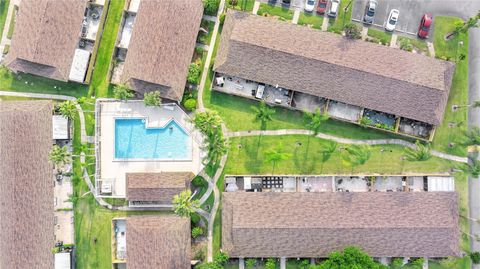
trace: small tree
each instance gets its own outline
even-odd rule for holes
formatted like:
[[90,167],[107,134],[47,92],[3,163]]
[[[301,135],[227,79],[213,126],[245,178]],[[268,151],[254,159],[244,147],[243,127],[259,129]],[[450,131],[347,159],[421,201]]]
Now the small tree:
[[291,155],[287,153],[284,152],[282,147],[280,146],[276,147],[278,148],[273,148],[266,151],[265,154],[265,161],[266,163],[270,163],[273,165],[272,170],[272,174],[274,174],[275,167],[278,162],[289,159]]
[[178,215],[184,217],[190,217],[195,211],[197,209],[200,207],[199,201],[195,199],[193,199],[192,194],[190,190],[185,190],[180,193],[181,194],[174,195],[172,203],[173,204],[174,212]]
[[188,99],[184,102],[184,106],[187,110],[191,111],[195,110],[195,109],[197,105],[197,101],[195,99],[191,98],[189,99]]
[[473,128],[464,132],[463,136],[460,141],[460,144],[464,146],[475,146],[480,145],[480,128],[476,127],[473,127]]
[[125,84],[119,84],[115,86],[114,85],[113,94],[115,99],[126,101],[128,99],[133,97],[133,94],[131,88]]
[[162,101],[160,94],[160,91],[151,91],[153,92],[148,92],[144,94],[144,102],[146,106],[160,106]]
[[187,81],[192,84],[198,84],[198,81],[201,73],[200,66],[194,63],[190,64],[188,72]]
[[207,111],[195,114],[195,116],[193,120],[195,127],[199,129],[204,135],[209,136],[218,131],[221,130],[222,120],[221,118],[216,111],[213,111],[209,110]]
[[407,160],[412,161],[425,161],[431,158],[430,146],[428,144],[426,145],[417,140],[415,144],[416,145],[415,149],[410,148],[406,148],[404,157],[405,156]]
[[465,105],[456,105],[456,104],[452,106],[452,110],[455,111],[460,108],[463,107],[468,107],[479,108],[480,106],[480,100],[476,100],[474,101],[473,102],[473,103]]
[[342,155],[343,162],[351,166],[351,172],[353,173],[354,168],[357,166],[365,164],[369,159],[371,156],[371,150],[369,146],[367,145],[355,145],[345,148],[345,152]]
[[473,252],[469,254],[470,257],[472,261],[472,263],[477,264],[479,264],[480,262],[480,252]]
[[347,23],[344,28],[345,32],[345,36],[350,39],[360,39],[361,37],[361,32],[359,28],[356,24],[352,23]]
[[268,258],[265,264],[265,268],[268,269],[275,269],[276,267],[276,260],[273,258]]
[[228,145],[226,140],[221,133],[222,132],[220,132],[215,135],[213,135],[207,136],[207,153],[206,160],[205,158],[206,163],[214,164],[218,162],[221,157],[227,153],[228,149]]
[[256,259],[250,258],[248,260],[247,258],[245,262],[246,268],[253,268],[256,264]]
[[306,126],[312,133],[312,135],[308,136],[307,143],[306,156],[308,156],[309,147],[310,143],[310,138],[313,137],[311,136],[316,137],[320,131],[321,128],[324,122],[330,118],[327,114],[322,113],[320,109],[318,107],[315,112],[316,113],[304,112],[304,117],[307,122]]
[[64,117],[72,121],[76,118],[77,110],[75,103],[72,101],[68,100],[59,104],[58,107],[59,113]]
[[201,235],[203,235],[203,229],[200,227],[194,227],[191,232],[192,234],[192,238],[196,238]]
[[[267,126],[267,123],[273,120],[273,116],[275,112],[275,110],[267,106],[265,102],[262,100],[259,105],[257,108],[257,106],[253,106],[251,107],[255,114],[255,116],[253,120],[255,122],[260,122],[261,126],[260,125],[261,130],[266,130]],[[262,135],[260,134],[257,145],[257,149],[256,153],[258,154],[258,150],[259,148]]]
[[213,16],[217,15],[217,13],[219,6],[219,0],[204,0],[204,9],[206,14],[209,15]]
[[469,175],[473,177],[479,177],[480,175],[480,161],[476,159],[469,159],[469,163],[463,164],[458,167],[460,170]]
[[62,167],[66,164],[71,163],[71,155],[68,151],[68,150],[67,146],[59,147],[58,145],[54,145],[51,150],[49,154],[49,160],[52,161],[55,166],[57,171],[60,171]]
[[222,252],[219,252],[215,254],[214,258],[214,262],[218,264],[223,266],[229,261],[229,257],[226,253]]

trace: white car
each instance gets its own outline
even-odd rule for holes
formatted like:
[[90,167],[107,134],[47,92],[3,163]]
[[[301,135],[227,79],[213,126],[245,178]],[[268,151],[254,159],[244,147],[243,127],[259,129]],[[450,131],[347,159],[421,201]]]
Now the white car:
[[327,15],[330,17],[335,18],[337,16],[339,5],[340,7],[340,0],[331,0],[330,6],[327,12]]
[[395,30],[396,25],[398,21],[399,14],[399,10],[395,9],[392,9],[389,15],[385,26],[385,30],[391,32]]
[[306,0],[304,9],[305,9],[306,12],[313,12],[313,11],[315,7],[315,0]]

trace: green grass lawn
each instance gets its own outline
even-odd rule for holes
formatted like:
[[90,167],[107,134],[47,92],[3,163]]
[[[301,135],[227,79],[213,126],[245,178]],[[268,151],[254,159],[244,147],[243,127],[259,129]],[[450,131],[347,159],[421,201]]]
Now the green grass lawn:
[[400,36],[398,36],[397,43],[399,47],[401,41],[404,40],[408,40],[413,46],[415,50],[425,53],[428,55],[428,47],[426,41],[416,38],[411,38]]
[[[436,130],[433,142],[433,148],[440,151],[461,156],[466,156],[466,149],[457,143],[467,127],[467,108],[461,108],[454,112],[451,110],[453,104],[464,105],[468,103],[468,57],[457,62],[452,84],[443,122]],[[458,46],[458,55],[463,54],[468,55],[468,34],[461,34],[457,37],[445,42],[444,36],[454,29],[454,22],[461,19],[450,17],[439,17],[435,17],[434,41],[434,45],[436,57],[446,57],[455,58],[458,42],[463,40],[463,46]],[[452,147],[449,143],[454,143]]]
[[[340,5],[338,10],[338,14],[336,18],[335,19],[331,18],[329,20],[329,24],[328,31],[337,32],[342,31],[344,27],[344,24],[346,24],[350,22],[352,13],[353,0],[343,0],[345,1],[340,1]],[[344,11],[347,6],[348,6],[347,12]]]
[[0,36],[2,36],[4,29],[7,15],[9,3],[10,3],[10,0],[0,0]]
[[18,10],[19,7],[16,5],[15,5],[13,10],[11,11],[13,12],[11,18],[7,34],[7,38],[10,39],[12,38],[14,30],[14,28],[16,17]]
[[373,38],[378,39],[381,43],[385,45],[389,45],[390,43],[392,34],[388,32],[374,29],[369,27],[367,35]]
[[263,3],[262,3],[257,13],[259,15],[268,15],[272,16],[277,17],[281,20],[287,21],[291,21],[293,18],[293,14],[294,14],[293,10],[292,10],[278,6],[273,6]]
[[6,67],[0,67],[0,90],[23,92],[27,92],[51,94],[68,95],[77,97],[81,97],[87,95],[87,86],[72,82],[63,82],[28,74],[21,74],[17,75],[11,72]]
[[197,38],[197,42],[207,45],[211,44],[210,43],[213,32],[214,26],[215,26],[215,22],[204,20],[202,20],[201,24],[201,28],[202,28],[208,31],[208,33],[203,33],[205,32],[200,31]]
[[321,28],[323,21],[323,15],[318,15],[314,12],[315,13],[311,13],[301,12],[300,15],[298,23],[300,25],[311,25],[312,28],[317,29],[321,29]]
[[[324,165],[323,170],[319,160],[322,155],[318,151],[326,141],[318,138],[311,138],[310,143],[308,156],[306,155],[308,139],[308,136],[302,135],[289,135],[285,136],[262,136],[259,143],[259,137],[247,137],[230,139],[230,144],[229,157],[225,169],[225,174],[345,174],[350,174],[352,170],[350,166],[344,165],[341,156],[341,148],[348,147],[348,145],[338,144],[336,152],[331,157]],[[439,158],[433,157],[426,161],[420,162],[401,161],[404,151],[404,147],[395,145],[371,146],[372,157],[365,164],[354,168],[352,173],[383,174],[420,173],[447,172],[454,165],[450,162]],[[281,146],[284,152],[290,154],[290,159],[277,163],[273,172],[273,164],[263,162],[265,159],[265,151]]]
[[95,109],[95,100],[93,99],[88,99],[89,103],[85,103],[81,105],[82,108],[84,113],[85,121],[85,126],[86,132],[88,136],[92,136],[95,135],[95,117],[94,113]]
[[230,1],[226,1],[227,7],[230,8],[247,12],[251,12],[253,9],[253,5],[254,7],[255,0],[238,0],[236,5],[234,6],[230,5]]
[[110,2],[108,13],[98,51],[98,55],[96,60],[95,67],[89,91],[89,94],[93,94],[97,97],[107,97],[111,92],[109,70],[113,55],[116,40],[119,28],[123,13],[123,8],[126,0],[116,0]]

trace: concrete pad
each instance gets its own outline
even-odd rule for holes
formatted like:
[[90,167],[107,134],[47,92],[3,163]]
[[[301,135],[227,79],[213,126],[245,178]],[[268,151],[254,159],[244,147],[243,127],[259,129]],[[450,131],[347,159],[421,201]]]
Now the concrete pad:
[[397,44],[396,44],[398,36],[397,34],[393,33],[391,39],[390,43],[390,47],[395,48],[397,48]]
[[323,20],[321,30],[323,31],[327,31],[329,23],[329,17],[327,16],[325,16]]
[[434,47],[432,42],[427,42],[427,45],[430,57],[435,57],[435,52]]
[[293,24],[297,24],[299,19],[300,14],[300,10],[296,9],[294,12],[293,18],[292,21]]
[[260,5],[260,1],[255,1],[254,6],[252,12],[252,14],[256,15],[259,9]]
[[368,33],[368,28],[363,26],[362,28],[361,35],[362,40],[366,40]]
[[286,259],[285,257],[281,257],[280,260],[280,269],[286,269]]
[[[239,269],[244,269],[245,267],[244,258],[239,258]],[[256,3],[258,3],[257,1]]]

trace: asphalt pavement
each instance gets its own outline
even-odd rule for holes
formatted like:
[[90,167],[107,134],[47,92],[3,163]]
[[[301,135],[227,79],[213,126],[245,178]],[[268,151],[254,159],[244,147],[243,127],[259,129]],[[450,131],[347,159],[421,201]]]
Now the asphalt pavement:
[[[473,28],[469,30],[469,77],[469,102],[470,104],[477,100],[480,100],[480,28]],[[480,178],[475,178],[470,176],[468,180],[469,182],[469,204],[470,218],[475,219],[480,219]],[[468,122],[469,128],[480,127],[480,108],[474,108],[470,107],[468,113]],[[480,235],[480,223],[476,221],[470,221],[470,234],[474,235]],[[474,239],[471,239],[471,252],[480,251],[480,242]],[[476,264],[472,264],[472,268],[476,269],[480,269],[480,265]],[[470,157],[479,159],[480,158],[473,153],[469,153]]]
[[[383,27],[387,19],[391,9],[398,9],[400,13],[397,25],[396,30],[410,34],[416,34],[422,15],[426,13],[430,13],[434,16],[454,16],[466,19],[475,15],[480,9],[480,0],[378,0],[378,5],[375,16],[374,23],[377,27]],[[366,4],[368,0],[355,0],[353,4],[352,19],[361,21],[364,15]]]

